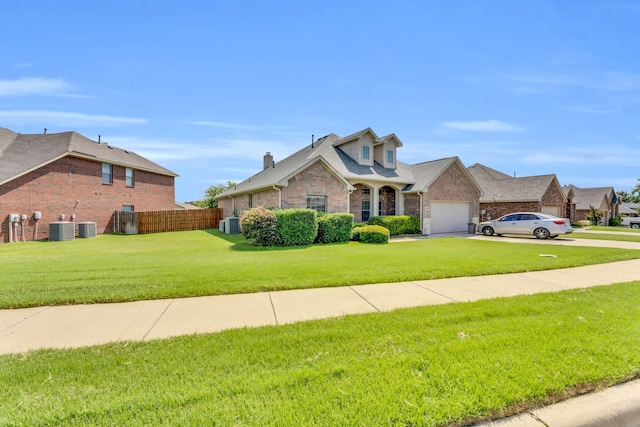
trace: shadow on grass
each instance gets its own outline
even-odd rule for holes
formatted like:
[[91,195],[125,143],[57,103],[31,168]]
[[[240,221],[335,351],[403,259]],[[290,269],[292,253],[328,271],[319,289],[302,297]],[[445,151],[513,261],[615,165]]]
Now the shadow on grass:
[[229,248],[234,251],[260,252],[269,251],[280,251],[303,250],[313,247],[315,245],[293,246],[282,247],[278,246],[273,246],[265,247],[253,246],[249,244],[242,234],[227,234],[215,229],[202,230],[215,237],[220,238],[232,244],[233,245]]

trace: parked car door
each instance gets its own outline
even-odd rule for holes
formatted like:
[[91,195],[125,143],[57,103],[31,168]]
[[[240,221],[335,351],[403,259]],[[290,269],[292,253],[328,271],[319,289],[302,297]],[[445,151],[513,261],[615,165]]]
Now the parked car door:
[[503,217],[496,222],[495,233],[497,234],[501,234],[518,233],[519,226],[519,214],[512,214]]
[[525,214],[519,214],[518,229],[519,227],[518,233],[529,234],[533,233],[533,230],[539,226],[541,221],[540,217],[534,214]]

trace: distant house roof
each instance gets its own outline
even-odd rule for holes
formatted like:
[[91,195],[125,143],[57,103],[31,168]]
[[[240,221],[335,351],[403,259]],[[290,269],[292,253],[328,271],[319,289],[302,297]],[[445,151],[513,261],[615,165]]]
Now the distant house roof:
[[513,177],[493,169],[481,164],[475,164],[468,167],[469,172],[482,188],[483,194],[480,199],[480,203],[504,202],[541,201],[546,192],[552,184],[557,186],[559,192],[562,192],[556,177],[554,174],[522,177]]
[[0,185],[66,156],[70,156],[108,163],[169,176],[178,176],[177,174],[131,151],[118,148],[105,143],[100,143],[89,139],[73,131],[58,133],[28,134],[20,134],[4,128],[0,128],[0,181]]
[[201,207],[188,203],[175,202],[175,206],[176,210],[198,210],[202,209]]
[[576,207],[576,210],[589,210],[591,206],[597,208],[601,206],[603,199],[606,199],[608,204],[615,203],[619,198],[612,187],[580,188],[573,185],[563,186],[563,191],[565,195],[569,195],[569,191],[573,191],[573,198],[572,200]]
[[621,214],[632,215],[636,214],[635,215],[639,214],[639,212],[640,204],[636,203],[630,203],[622,202],[620,205],[619,209],[619,213]]
[[406,193],[421,191],[437,178],[448,166],[455,162],[459,162],[462,170],[466,173],[471,181],[475,183],[458,158],[454,157],[411,165],[396,160],[394,169],[384,167],[375,161],[372,166],[359,164],[342,150],[340,146],[370,133],[374,140],[374,145],[395,141],[398,147],[403,145],[393,133],[380,138],[369,128],[368,128],[345,137],[341,137],[335,134],[325,136],[278,162],[274,162],[258,173],[217,195],[217,197],[231,196],[265,190],[270,188],[287,186],[289,179],[315,163],[319,162],[328,168],[336,177],[344,183],[347,189],[354,190],[352,183],[376,182],[395,185]]

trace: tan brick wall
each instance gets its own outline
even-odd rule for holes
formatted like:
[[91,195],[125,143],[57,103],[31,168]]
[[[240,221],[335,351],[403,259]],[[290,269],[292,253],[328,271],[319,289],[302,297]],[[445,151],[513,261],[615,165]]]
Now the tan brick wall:
[[348,192],[344,183],[335,176],[321,163],[317,162],[302,172],[289,179],[288,186],[282,188],[282,208],[290,208],[297,207],[306,208],[307,196],[327,196],[327,212],[335,213],[338,212],[347,212],[347,202]]
[[479,190],[470,182],[468,177],[458,164],[454,163],[439,176],[433,183],[423,197],[423,202],[425,207],[429,207],[429,210],[425,212],[425,217],[430,218],[430,209],[431,201],[468,201],[473,202],[473,216],[477,218],[479,210]]
[[497,203],[484,203],[480,204],[480,210],[486,210],[485,214],[480,216],[482,221],[486,221],[490,219],[496,219],[505,215],[516,212],[541,212],[541,207],[539,202],[499,202]]
[[[25,240],[38,240],[48,238],[49,223],[59,220],[60,215],[65,214],[65,221],[71,220],[71,215],[75,214],[74,222],[96,222],[98,233],[113,232],[112,213],[121,209],[123,205],[131,205],[137,211],[171,210],[175,209],[174,177],[135,170],[133,187],[126,187],[124,167],[112,165],[113,183],[109,184],[102,184],[102,163],[68,156],[0,186],[0,243],[8,241],[8,214],[15,213],[27,215],[28,219],[25,225]],[[36,222],[33,216],[36,211],[42,212],[42,218],[37,222],[38,230],[35,235]]]

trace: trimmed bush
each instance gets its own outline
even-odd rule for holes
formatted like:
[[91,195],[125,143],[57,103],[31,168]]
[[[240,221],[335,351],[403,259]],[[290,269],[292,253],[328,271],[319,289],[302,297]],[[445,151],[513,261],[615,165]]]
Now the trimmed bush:
[[347,242],[350,240],[352,232],[354,215],[346,213],[333,213],[329,214],[321,215],[318,218],[318,228],[316,240],[317,243],[326,243]]
[[250,209],[244,212],[240,218],[240,224],[242,232],[250,245],[257,246],[274,246],[277,242],[277,218],[274,212],[262,206]]
[[276,244],[279,246],[304,246],[313,244],[318,230],[317,211],[312,209],[292,208],[290,209],[279,209],[274,211],[276,217],[277,235],[277,240]]
[[369,218],[368,225],[376,225],[381,226],[389,230],[390,235],[394,236],[402,234],[415,234],[420,232],[420,219],[417,217],[405,215],[399,216],[374,216]]
[[358,227],[354,228],[352,240],[361,241],[367,243],[372,243],[381,244],[388,243],[390,236],[389,230],[384,227],[376,225],[365,225],[367,226]]

